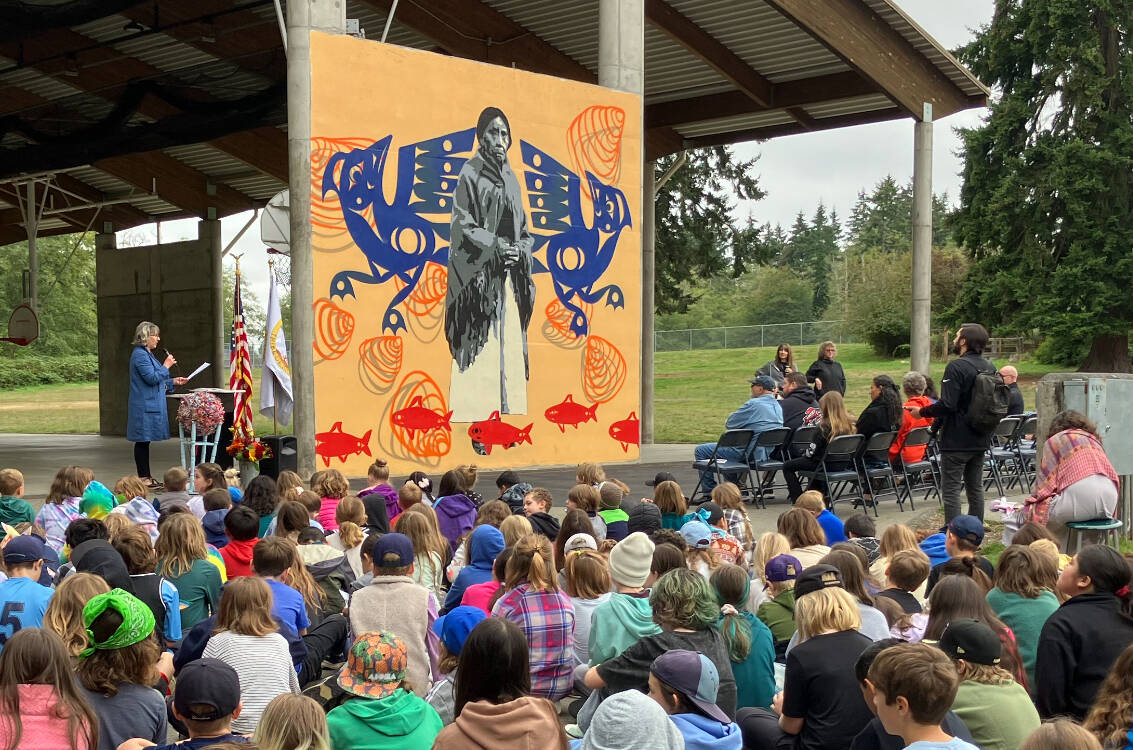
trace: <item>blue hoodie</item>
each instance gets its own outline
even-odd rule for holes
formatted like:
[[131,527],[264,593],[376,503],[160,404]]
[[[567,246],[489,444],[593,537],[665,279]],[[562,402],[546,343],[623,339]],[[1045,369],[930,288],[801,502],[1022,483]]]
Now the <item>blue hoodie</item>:
[[225,530],[224,520],[229,510],[227,508],[207,511],[202,519],[202,524],[206,537],[206,542],[219,549],[227,545],[228,539]]
[[446,597],[440,614],[446,614],[459,605],[466,589],[470,586],[491,581],[493,576],[493,566],[496,558],[505,546],[504,539],[501,533],[496,527],[486,524],[474,529],[468,540],[468,564],[461,569]]
[[920,549],[929,557],[931,566],[934,567],[939,564],[946,561],[951,557],[945,548],[945,533],[938,533],[930,536],[920,543]]
[[669,715],[685,741],[685,750],[742,750],[743,746],[741,731],[736,723],[725,724],[702,715],[689,713]]

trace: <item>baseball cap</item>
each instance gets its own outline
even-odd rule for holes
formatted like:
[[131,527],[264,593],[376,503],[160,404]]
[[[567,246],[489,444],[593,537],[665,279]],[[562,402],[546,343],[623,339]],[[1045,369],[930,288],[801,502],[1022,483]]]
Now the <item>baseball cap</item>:
[[[382,535],[375,544],[372,553],[373,565],[380,568],[394,568],[405,567],[413,564],[415,555],[412,541],[405,535],[395,532]],[[387,555],[396,555],[396,560],[388,560]]]
[[653,487],[665,481],[676,481],[675,475],[670,472],[661,471],[663,472],[657,472],[653,480],[644,482],[646,486]]
[[719,522],[724,517],[723,508],[713,501],[709,501],[698,505],[698,515],[703,515],[702,511],[707,513],[706,523],[711,526]]
[[758,375],[748,380],[749,383],[753,385],[757,385],[768,391],[773,391],[776,389],[777,385],[773,378],[767,375]]
[[1002,644],[998,635],[987,625],[972,619],[956,619],[947,625],[939,641],[939,646],[949,657],[983,665],[999,665],[1001,658]]
[[355,640],[348,653],[347,661],[339,673],[338,684],[344,690],[358,696],[381,699],[394,693],[404,680],[408,661],[407,649],[403,641],[396,635],[387,631],[364,633]]
[[954,536],[977,546],[981,545],[986,531],[981,520],[971,515],[958,515],[940,529],[941,532],[951,531]]
[[22,564],[33,563],[46,557],[45,549],[46,545],[38,536],[29,534],[17,536],[11,539],[3,549],[3,559],[5,564]]
[[234,669],[223,661],[213,658],[201,658],[185,664],[178,672],[174,692],[174,706],[180,716],[187,720],[207,722],[216,720],[230,715],[235,711],[241,700],[239,677]]
[[458,606],[445,615],[441,616],[434,621],[433,630],[442,642],[449,653],[455,656],[459,655],[466,639],[474,627],[487,617],[486,613],[478,607],[470,606]]
[[765,565],[765,580],[769,582],[782,582],[798,578],[802,568],[800,561],[795,557],[787,554],[782,554],[771,558]]
[[681,693],[687,700],[711,718],[725,724],[730,724],[731,720],[716,704],[720,680],[718,672],[713,663],[701,653],[682,649],[668,651],[655,659],[649,669],[657,679]]
[[593,536],[585,533],[576,533],[569,537],[566,541],[563,549],[564,553],[579,550],[588,549],[597,551],[597,545]]
[[829,587],[843,588],[843,581],[839,570],[832,565],[816,564],[805,569],[797,576],[795,586],[795,594],[796,600],[807,594]]
[[681,528],[679,533],[688,545],[690,549],[708,549],[711,543],[712,535],[711,528],[701,520],[695,519],[684,524]]

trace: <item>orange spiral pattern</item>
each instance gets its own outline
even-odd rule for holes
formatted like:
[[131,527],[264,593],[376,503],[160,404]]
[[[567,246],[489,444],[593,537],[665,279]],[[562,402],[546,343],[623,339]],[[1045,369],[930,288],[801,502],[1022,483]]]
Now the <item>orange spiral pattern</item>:
[[612,400],[624,385],[627,375],[627,366],[625,358],[617,347],[606,339],[593,335],[588,337],[583,357],[583,388],[589,402],[603,403]]
[[[556,297],[547,304],[544,311],[546,319],[542,327],[543,336],[551,343],[561,348],[572,349],[582,345],[584,337],[580,337],[569,327],[574,313]],[[579,299],[576,294],[572,301],[580,306],[589,321],[593,324],[594,306]]]
[[[425,266],[417,285],[403,304],[406,311],[411,314],[418,317],[425,317],[431,315],[439,304],[445,299],[447,292],[447,269],[440,264],[429,262]],[[394,281],[398,291],[405,287],[406,283],[395,276]]]
[[437,458],[448,454],[451,448],[452,431],[444,429],[423,430],[417,431],[411,438],[407,429],[393,423],[392,415],[406,407],[417,397],[422,397],[421,406],[443,414],[448,412],[447,403],[445,397],[436,381],[428,374],[422,371],[412,371],[407,374],[398,387],[388,409],[389,418],[388,423],[395,438],[410,455],[421,459]]
[[355,326],[354,316],[336,305],[327,298],[319,298],[313,305],[315,317],[315,336],[314,347],[316,355],[324,360],[334,360],[342,356],[348,348]]
[[595,105],[585,109],[571,122],[567,132],[567,144],[571,157],[572,166],[582,179],[582,190],[589,198],[593,199],[584,172],[591,172],[605,184],[615,185],[620,177],[622,139],[625,131],[625,111],[619,107]]
[[359,376],[363,387],[372,392],[379,394],[387,392],[393,385],[402,366],[404,350],[402,337],[398,335],[392,336],[381,336],[364,340],[359,346]]
[[[311,211],[313,236],[318,240],[314,244],[317,249],[322,250],[338,251],[353,246],[353,242],[347,230],[338,198],[336,194],[329,195],[325,200],[322,196],[322,185],[325,168],[331,157],[336,153],[347,151],[357,148],[365,148],[373,144],[373,139],[357,138],[326,138],[316,137],[311,139]],[[334,181],[336,185],[340,175],[336,174]]]

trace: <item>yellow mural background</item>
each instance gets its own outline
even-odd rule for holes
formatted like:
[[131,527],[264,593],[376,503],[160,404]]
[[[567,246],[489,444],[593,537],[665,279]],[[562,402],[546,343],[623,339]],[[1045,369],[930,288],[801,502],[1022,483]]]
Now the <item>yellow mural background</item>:
[[[637,459],[639,446],[612,438],[610,425],[640,415],[641,97],[595,86],[376,42],[312,32],[312,203],[315,317],[315,402],[318,468],[325,462],[351,476],[363,475],[373,458],[385,458],[395,476],[421,469],[433,476],[460,464],[474,463],[483,468],[538,466]],[[333,152],[361,148],[392,134],[393,138],[383,177],[386,200],[393,199],[398,171],[398,148],[475,126],[479,113],[489,105],[501,108],[510,120],[513,141],[507,157],[521,187],[530,230],[536,235],[519,142],[528,142],[586,178],[573,164],[568,129],[586,108],[619,108],[625,112],[617,174],[599,175],[624,193],[632,225],[622,230],[612,262],[595,286],[620,285],[625,305],[617,310],[602,301],[582,307],[591,313],[589,337],[573,337],[563,323],[549,273],[535,274],[535,308],[527,331],[530,360],[526,414],[504,414],[503,421],[521,429],[531,423],[530,440],[511,447],[493,446],[490,456],[475,453],[466,423],[451,423],[451,433],[439,428],[415,432],[408,449],[406,431],[394,426],[391,415],[412,403],[441,415],[439,398],[447,398],[452,362],[444,332],[444,268],[428,267],[412,296],[398,306],[409,324],[398,340],[382,326],[383,315],[401,283],[353,284],[356,296],[330,297],[331,280],[342,270],[368,272],[368,263],[342,223],[342,210],[334,194],[324,200],[320,193],[323,167]],[[544,411],[570,396],[585,407],[609,395],[610,373],[624,377],[615,395],[599,404],[592,420],[564,428],[548,420]],[[593,210],[584,188],[582,212],[592,224]],[[600,380],[584,376],[588,356]],[[413,455],[424,444],[434,456]]]

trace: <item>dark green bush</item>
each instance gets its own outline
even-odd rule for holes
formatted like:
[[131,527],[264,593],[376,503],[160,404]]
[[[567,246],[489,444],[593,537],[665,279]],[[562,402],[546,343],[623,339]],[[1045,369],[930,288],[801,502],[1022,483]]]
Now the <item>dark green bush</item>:
[[8,344],[0,344],[0,391],[23,387],[53,384],[91,382],[96,381],[98,377],[98,355],[44,356],[25,356],[18,359],[6,356]]

